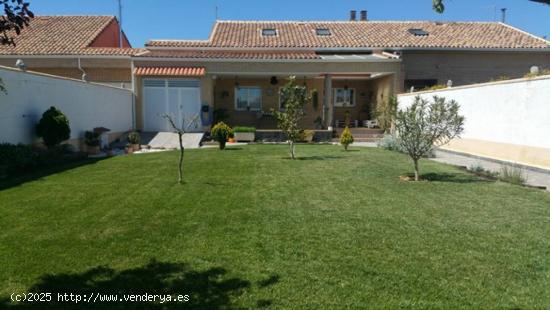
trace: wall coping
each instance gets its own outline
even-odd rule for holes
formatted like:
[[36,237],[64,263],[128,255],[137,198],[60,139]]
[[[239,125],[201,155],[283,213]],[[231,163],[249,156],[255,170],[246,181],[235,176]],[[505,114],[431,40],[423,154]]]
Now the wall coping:
[[402,97],[415,96],[443,92],[447,92],[456,90],[460,90],[474,88],[488,87],[498,85],[512,84],[528,82],[544,80],[550,80],[550,75],[543,75],[545,76],[540,76],[529,78],[522,78],[491,82],[479,83],[466,85],[440,89],[434,90],[422,91],[410,93],[410,92],[406,93],[402,93],[397,95],[398,97]]
[[88,82],[77,79],[60,76],[48,74],[40,72],[25,70],[27,71],[23,71],[17,68],[9,67],[0,65],[0,71],[2,70],[14,72],[18,73],[45,77],[62,80],[70,81],[92,86],[103,87],[120,90],[132,93],[132,90],[114,86],[95,82]]

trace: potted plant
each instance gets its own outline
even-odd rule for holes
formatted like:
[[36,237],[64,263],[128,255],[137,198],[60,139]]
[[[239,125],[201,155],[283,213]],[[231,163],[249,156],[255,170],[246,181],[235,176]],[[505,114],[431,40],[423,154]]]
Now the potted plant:
[[98,132],[90,131],[86,131],[84,137],[84,142],[86,146],[86,150],[88,154],[93,155],[97,155],[100,151],[100,133]]
[[224,149],[229,137],[232,132],[232,130],[229,126],[222,122],[219,122],[212,128],[211,135],[213,139],[219,143],[219,145],[220,151]]
[[133,149],[132,150],[132,152],[141,150],[140,149],[140,137],[139,133],[134,131],[128,134],[128,138],[127,139],[129,144],[129,148]]
[[255,136],[256,128],[252,127],[248,127],[241,126],[233,128],[234,136],[234,137],[237,142],[246,141],[252,142],[255,140]]

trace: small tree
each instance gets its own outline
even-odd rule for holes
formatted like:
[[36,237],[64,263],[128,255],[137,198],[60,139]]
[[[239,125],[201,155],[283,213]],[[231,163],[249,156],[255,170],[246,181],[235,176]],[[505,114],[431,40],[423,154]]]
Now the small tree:
[[230,127],[223,122],[218,122],[212,129],[211,134],[213,139],[219,143],[219,146],[220,150],[221,150],[225,149],[226,143],[232,132],[232,131],[231,127]]
[[344,147],[346,151],[348,150],[348,146],[354,142],[354,139],[349,128],[347,127],[346,126],[340,138],[340,142]]
[[376,108],[377,110],[377,118],[380,128],[384,130],[386,133],[390,131],[395,120],[397,112],[398,101],[396,96],[391,96],[388,101],[382,102],[381,104],[377,104]]
[[419,161],[422,157],[427,155],[434,147],[443,145],[447,143],[452,139],[460,136],[463,131],[464,121],[464,117],[459,114],[459,105],[455,100],[448,101],[443,97],[434,96],[432,102],[417,96],[411,106],[397,113],[396,126],[398,137],[398,143],[411,158],[413,160],[415,172],[415,181],[419,181]]
[[180,154],[178,168],[178,183],[182,184],[183,180],[183,167],[184,153],[184,149],[182,137],[185,132],[193,125],[197,122],[199,115],[197,115],[192,119],[191,120],[186,128],[180,127],[177,126],[170,115],[166,114],[162,115],[170,124],[173,129],[178,135],[180,151]]
[[58,109],[52,106],[47,111],[43,113],[42,117],[36,127],[36,131],[37,135],[43,139],[45,145],[49,148],[53,147],[68,139],[69,139],[71,130],[68,118]]
[[289,143],[291,159],[295,159],[295,143],[300,139],[302,130],[300,127],[299,123],[305,114],[304,107],[310,99],[310,97],[305,87],[297,85],[295,77],[291,75],[288,82],[281,90],[281,97],[284,98],[283,105],[285,109],[282,111],[278,111],[272,110],[278,122],[278,126],[286,136]]

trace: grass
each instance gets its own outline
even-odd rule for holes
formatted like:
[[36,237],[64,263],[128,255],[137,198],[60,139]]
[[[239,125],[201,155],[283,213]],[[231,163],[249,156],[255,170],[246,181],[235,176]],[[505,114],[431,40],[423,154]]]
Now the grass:
[[[398,176],[410,173],[412,166],[405,155],[379,149],[353,148],[347,152],[336,146],[297,146],[299,160],[289,161],[285,145],[256,145],[222,151],[211,149],[186,151],[184,185],[177,185],[177,152],[172,152],[111,158],[23,182],[15,180],[0,192],[0,308],[10,306],[9,297],[12,292],[45,292],[190,294],[190,301],[183,305],[192,308],[373,308],[550,308],[550,195],[546,192],[483,179],[453,167],[425,160],[421,164],[422,173],[430,182],[400,182]],[[85,307],[121,308],[126,303],[79,304]],[[160,304],[131,304],[136,307],[157,308]],[[170,303],[161,306],[174,309],[182,304]],[[34,304],[23,308],[43,307],[47,304]]]

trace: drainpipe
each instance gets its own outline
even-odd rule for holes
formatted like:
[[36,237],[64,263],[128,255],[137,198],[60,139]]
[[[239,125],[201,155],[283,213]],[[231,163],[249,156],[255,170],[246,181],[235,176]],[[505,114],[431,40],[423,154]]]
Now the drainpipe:
[[132,96],[132,129],[136,131],[136,106],[135,108],[136,102],[136,95],[135,78],[134,71],[135,67],[134,65],[134,61],[132,58],[131,63],[131,70]]
[[81,57],[77,58],[78,62],[78,68],[82,73],[82,78],[81,76],[82,81],[87,82],[88,82],[87,77],[87,75],[84,69],[82,68],[81,63],[81,58],[79,58]]

